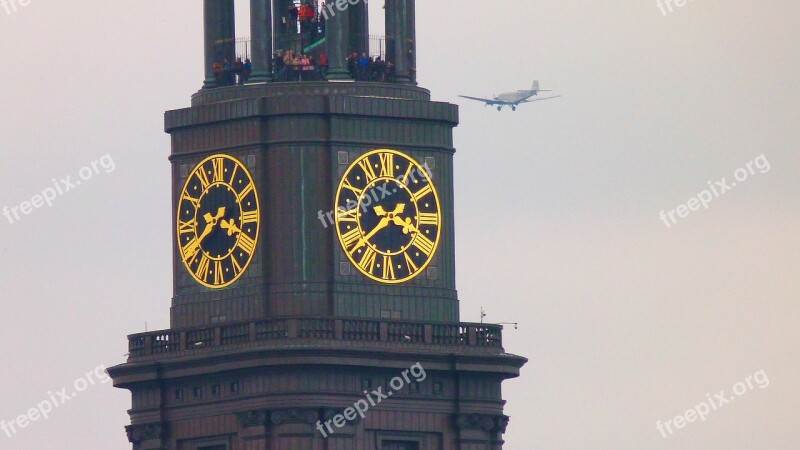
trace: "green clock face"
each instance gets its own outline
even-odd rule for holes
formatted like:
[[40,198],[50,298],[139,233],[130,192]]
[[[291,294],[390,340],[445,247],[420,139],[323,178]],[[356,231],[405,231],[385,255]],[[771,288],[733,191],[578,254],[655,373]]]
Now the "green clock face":
[[177,235],[180,253],[184,266],[198,283],[209,288],[222,288],[230,285],[239,279],[247,269],[254,255],[259,234],[260,212],[257,191],[250,173],[238,160],[227,155],[220,154],[209,157],[197,165],[188,177],[180,196],[177,214]]
[[350,262],[364,275],[378,282],[395,284],[410,280],[420,275],[432,260],[438,247],[441,233],[441,217],[439,197],[430,174],[423,166],[406,154],[395,150],[381,149],[363,155],[351,164],[341,179],[336,196],[336,230],[341,245]]

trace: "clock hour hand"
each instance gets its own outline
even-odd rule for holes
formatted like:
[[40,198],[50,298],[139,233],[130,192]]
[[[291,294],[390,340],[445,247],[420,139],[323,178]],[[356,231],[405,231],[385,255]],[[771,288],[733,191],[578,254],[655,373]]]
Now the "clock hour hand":
[[201,243],[211,233],[221,217],[223,217],[226,211],[226,207],[220,207],[218,210],[217,215],[213,216],[209,213],[204,214],[204,219],[207,223],[203,233],[199,236],[197,240],[198,244]]
[[396,225],[403,227],[403,234],[407,234],[410,232],[419,233],[419,229],[415,227],[415,226],[411,224],[411,219],[406,217],[405,221],[399,217],[394,217],[392,222]]
[[376,227],[366,235],[362,237],[350,251],[351,255],[352,254],[372,238],[376,233],[389,225],[389,224],[398,219],[395,215],[402,214],[405,208],[405,204],[399,203],[391,213],[387,212],[382,206],[377,206],[373,208],[376,215],[382,218]]
[[377,206],[373,208],[376,214],[380,217],[387,217],[392,218],[398,215],[403,213],[406,205],[403,203],[398,203],[396,206],[394,211],[390,213],[384,210],[383,206]]
[[235,233],[242,233],[242,230],[235,224],[234,219],[229,219],[231,220],[227,222],[223,219],[220,226],[223,230],[227,230],[227,236],[231,236]]

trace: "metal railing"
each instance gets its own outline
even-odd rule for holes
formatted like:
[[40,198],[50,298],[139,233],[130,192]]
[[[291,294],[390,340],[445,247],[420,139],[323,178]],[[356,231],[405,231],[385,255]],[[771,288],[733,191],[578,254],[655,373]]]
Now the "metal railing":
[[296,318],[281,318],[199,327],[181,330],[165,330],[129,335],[129,362],[153,356],[181,355],[187,352],[200,352],[207,349],[229,347],[240,345],[282,341],[331,341],[382,342],[397,344],[474,347],[502,349],[502,326],[489,324],[408,322],[372,319]]

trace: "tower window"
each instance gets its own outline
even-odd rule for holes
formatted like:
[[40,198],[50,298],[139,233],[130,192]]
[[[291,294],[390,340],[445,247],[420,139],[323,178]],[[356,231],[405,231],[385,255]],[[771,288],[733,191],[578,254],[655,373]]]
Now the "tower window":
[[369,378],[362,378],[361,383],[362,390],[368,390],[372,388],[372,380]]

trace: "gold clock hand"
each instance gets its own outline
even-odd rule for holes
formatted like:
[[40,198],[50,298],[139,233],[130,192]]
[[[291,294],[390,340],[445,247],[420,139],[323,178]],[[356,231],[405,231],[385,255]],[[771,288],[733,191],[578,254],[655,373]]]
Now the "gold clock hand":
[[212,232],[214,228],[217,224],[219,219],[224,216],[227,208],[223,207],[219,208],[216,216],[211,216],[211,213],[205,213],[204,218],[207,224],[202,234],[197,239],[198,244],[202,243],[203,240]]
[[227,232],[228,236],[232,236],[235,233],[242,233],[242,231],[239,227],[235,225],[234,219],[230,219],[230,220],[231,221],[227,222],[223,219],[220,226],[223,230],[227,230]]
[[391,221],[390,217],[384,217],[375,228],[366,235],[359,239],[357,243],[350,251],[351,255],[352,254],[367,242],[379,231],[388,226]]
[[402,203],[396,204],[396,206],[394,211],[390,213],[386,212],[382,206],[377,206],[373,208],[376,214],[380,217],[385,217],[388,215],[391,217],[395,216],[399,214],[402,214],[404,210],[406,205]]
[[398,214],[402,214],[405,208],[405,204],[399,203],[391,213],[385,211],[382,206],[377,206],[373,208],[376,215],[382,218],[378,225],[369,233],[360,239],[350,251],[351,255],[352,254],[367,242],[379,231],[386,227],[394,221],[396,224],[399,219],[395,216]]
[[399,217],[394,217],[393,222],[396,225],[403,227],[403,234],[407,234],[410,232],[419,233],[419,229],[415,227],[415,226],[411,224],[411,219],[406,217],[405,221]]

